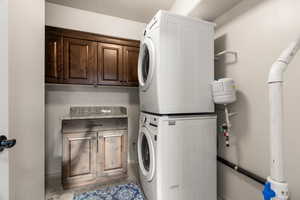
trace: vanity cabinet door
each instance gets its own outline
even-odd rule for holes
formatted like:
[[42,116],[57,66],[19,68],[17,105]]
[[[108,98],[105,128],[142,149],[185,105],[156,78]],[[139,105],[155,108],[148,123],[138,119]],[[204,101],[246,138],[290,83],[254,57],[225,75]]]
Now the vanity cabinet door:
[[81,84],[97,84],[97,42],[85,40],[69,38],[64,38],[64,83]]
[[99,142],[99,146],[100,150],[98,156],[99,163],[97,171],[99,176],[109,176],[125,174],[127,173],[127,130],[113,130],[109,131],[106,131],[98,132]]
[[123,48],[123,54],[124,72],[124,78],[127,86],[138,86],[138,62],[139,52],[139,48],[135,47],[131,47],[125,46]]
[[63,52],[62,54],[63,48],[63,42],[62,37],[57,34],[51,33],[46,32],[45,41],[45,81],[48,83],[59,83],[62,81],[63,75],[63,68],[62,70],[63,64],[62,62],[63,58],[62,59]]
[[102,85],[122,85],[124,81],[123,72],[122,47],[121,45],[112,44],[104,43],[98,43],[98,83]]
[[93,132],[89,132],[85,133],[69,133],[63,135],[63,183],[65,188],[68,188],[74,186],[84,185],[95,180],[96,176],[96,166],[97,144],[97,133]]

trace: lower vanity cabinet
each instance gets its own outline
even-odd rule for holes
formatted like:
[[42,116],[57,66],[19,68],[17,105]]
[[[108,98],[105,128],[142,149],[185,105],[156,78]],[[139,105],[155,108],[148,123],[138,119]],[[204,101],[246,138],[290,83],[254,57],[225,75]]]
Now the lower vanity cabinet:
[[127,130],[115,130],[111,131],[103,131],[98,133],[99,137],[100,144],[99,148],[100,148],[99,156],[97,160],[98,164],[96,165],[99,167],[97,171],[99,174],[99,176],[114,176],[119,175],[126,174],[127,170]]
[[62,179],[64,189],[95,183],[105,183],[113,180],[127,177],[127,130],[110,130],[108,131],[74,133],[63,133],[63,173]]

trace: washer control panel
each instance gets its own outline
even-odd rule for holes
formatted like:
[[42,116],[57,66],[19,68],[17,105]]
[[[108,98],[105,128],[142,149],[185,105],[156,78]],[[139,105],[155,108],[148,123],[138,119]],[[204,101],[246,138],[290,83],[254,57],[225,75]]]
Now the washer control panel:
[[146,125],[147,123],[147,117],[143,115],[141,115],[140,120],[140,124],[142,125]]
[[150,117],[149,125],[154,127],[158,127],[158,118],[156,117]]
[[140,121],[141,125],[154,127],[158,127],[158,117],[154,116],[141,115]]

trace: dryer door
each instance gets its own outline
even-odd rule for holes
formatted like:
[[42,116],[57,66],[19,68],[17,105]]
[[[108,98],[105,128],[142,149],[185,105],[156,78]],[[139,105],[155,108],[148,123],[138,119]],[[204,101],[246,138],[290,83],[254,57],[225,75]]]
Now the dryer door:
[[153,76],[155,65],[155,50],[154,45],[152,41],[149,37],[145,37],[141,44],[138,62],[138,77],[140,86],[143,91],[146,91],[149,87],[151,83]]
[[150,131],[145,127],[142,127],[138,138],[138,157],[140,169],[142,173],[142,174],[146,179],[146,180],[150,182],[153,179],[155,171],[155,153],[154,142],[152,139]]

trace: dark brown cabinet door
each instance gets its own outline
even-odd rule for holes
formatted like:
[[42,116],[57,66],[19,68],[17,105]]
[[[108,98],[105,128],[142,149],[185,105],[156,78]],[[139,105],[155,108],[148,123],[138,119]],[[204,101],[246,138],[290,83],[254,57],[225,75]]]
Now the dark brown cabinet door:
[[100,150],[97,158],[97,172],[98,176],[107,176],[125,174],[127,173],[127,152],[128,154],[127,147],[127,130],[107,130],[109,131],[104,131],[98,132],[99,136],[99,150]]
[[102,43],[98,43],[98,83],[102,85],[122,85],[124,80],[123,79],[123,73],[122,50],[122,46],[113,44]]
[[86,40],[74,39],[68,38],[64,38],[64,83],[81,84],[97,84],[97,42],[94,42]]
[[135,47],[129,47],[125,46],[124,48],[123,46],[124,51],[123,55],[124,61],[124,78],[128,86],[138,86],[138,62],[139,52],[139,48]]
[[74,133],[64,134],[63,139],[63,183],[65,188],[67,188],[78,185],[83,185],[94,181],[96,177],[96,164],[97,148],[98,150],[97,143],[97,134],[94,132],[83,132],[81,133]]
[[61,36],[51,33],[46,33],[45,40],[45,78],[47,83],[59,83],[61,82],[63,77],[62,62],[62,49],[63,45],[62,41],[63,41]]

